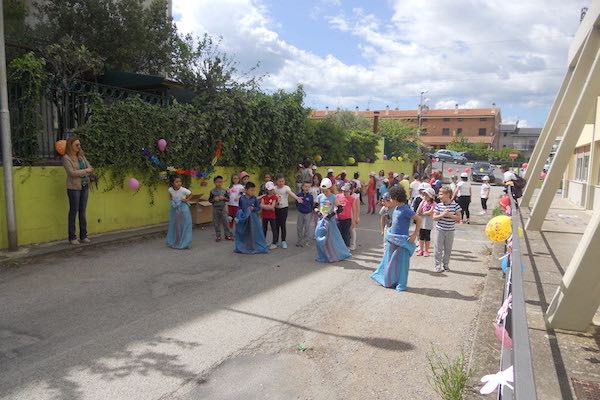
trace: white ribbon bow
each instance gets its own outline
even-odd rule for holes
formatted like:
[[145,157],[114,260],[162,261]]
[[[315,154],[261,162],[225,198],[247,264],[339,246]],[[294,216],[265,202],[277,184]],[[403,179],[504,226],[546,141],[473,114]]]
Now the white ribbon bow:
[[481,378],[481,382],[485,383],[483,387],[479,390],[481,394],[489,394],[493,392],[500,386],[500,390],[503,391],[504,386],[508,386],[512,390],[514,390],[513,386],[510,383],[514,382],[513,365],[505,370],[499,372],[495,374],[486,375]]

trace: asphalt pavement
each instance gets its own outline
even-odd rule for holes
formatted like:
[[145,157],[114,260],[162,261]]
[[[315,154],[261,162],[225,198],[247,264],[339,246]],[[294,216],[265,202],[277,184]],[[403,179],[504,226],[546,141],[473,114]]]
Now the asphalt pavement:
[[[231,242],[214,243],[212,229],[195,229],[192,250],[177,251],[166,248],[163,236],[57,253],[0,270],[0,399],[129,399],[437,399],[427,379],[429,374],[426,357],[433,348],[454,358],[462,351],[469,355],[473,330],[480,307],[479,302],[489,259],[489,244],[482,234],[486,217],[472,216],[473,224],[459,226],[449,273],[433,273],[433,259],[413,256],[407,293],[381,288],[368,278],[383,255],[377,216],[363,215],[358,235],[359,248],[350,261],[325,265],[315,262],[315,247],[295,248],[295,213],[290,214],[288,228],[290,248],[256,256],[234,254]],[[480,210],[478,202],[473,204],[474,213]]]

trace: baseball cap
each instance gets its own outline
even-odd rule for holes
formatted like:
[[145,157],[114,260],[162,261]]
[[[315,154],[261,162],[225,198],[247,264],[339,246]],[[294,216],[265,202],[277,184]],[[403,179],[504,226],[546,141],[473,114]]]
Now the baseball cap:
[[428,194],[431,198],[435,198],[435,190],[432,188],[428,188],[423,191]]
[[376,176],[376,173],[374,171],[370,171],[372,172],[369,172],[369,176]]
[[419,185],[419,190],[425,190],[432,187],[431,186],[429,183],[424,182]]
[[468,178],[468,174],[466,172],[462,172],[460,176],[462,177],[460,178]]
[[265,189],[268,190],[274,190],[275,186],[273,182],[269,181],[265,184]]
[[241,180],[242,179],[245,177],[250,176],[246,171],[242,171],[242,173],[241,171],[239,175]]
[[398,173],[394,173],[393,176],[395,178],[399,177],[399,174]]
[[347,183],[342,186],[342,191],[350,191],[352,189],[352,185],[351,185],[348,183]]
[[383,199],[381,200],[390,200],[391,198],[390,194],[387,192],[383,194],[381,198]]
[[490,177],[486,175],[482,178],[482,180],[487,181],[491,180],[490,179]]
[[331,168],[330,168],[326,171],[329,173],[333,173],[335,171]]
[[313,170],[316,170],[317,168],[316,164],[315,166],[314,164],[312,167]]
[[330,179],[329,178],[325,178],[321,180],[320,187],[323,189],[327,189],[332,187],[332,183]]

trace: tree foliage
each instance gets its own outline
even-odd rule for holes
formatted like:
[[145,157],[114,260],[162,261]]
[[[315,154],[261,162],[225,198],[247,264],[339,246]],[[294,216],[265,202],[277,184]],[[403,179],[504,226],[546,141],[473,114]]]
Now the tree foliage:
[[70,37],[76,43],[85,47],[92,53],[104,59],[107,68],[150,74],[163,74],[172,72],[177,61],[176,55],[180,39],[173,21],[167,16],[167,2],[163,0],[153,0],[149,3],[142,0],[46,0],[35,2],[39,23],[35,26],[34,34],[38,40],[42,39],[49,44],[58,43],[65,37]]
[[[506,147],[498,150],[493,149],[488,145],[484,143],[470,143],[464,135],[456,135],[447,147],[450,150],[461,152],[467,152],[473,154],[477,159],[497,162],[512,161],[508,156],[510,152],[514,151],[514,149]],[[523,159],[520,155],[519,160]]]
[[385,138],[385,146],[384,153],[389,156],[399,156],[411,160],[418,160],[422,155],[421,143],[418,138],[417,131],[417,127],[413,124],[408,123],[400,120],[390,119],[381,119],[379,127],[379,133]]

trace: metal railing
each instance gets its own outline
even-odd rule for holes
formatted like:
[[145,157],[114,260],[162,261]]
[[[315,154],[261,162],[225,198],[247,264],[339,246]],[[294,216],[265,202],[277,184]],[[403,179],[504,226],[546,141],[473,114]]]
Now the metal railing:
[[521,222],[518,216],[520,212],[518,205],[512,194],[513,190],[512,186],[508,186],[508,195],[511,201],[512,219],[512,254],[509,258],[509,267],[506,273],[505,288],[504,293],[505,299],[512,294],[512,309],[508,310],[505,326],[512,340],[512,348],[506,348],[502,344],[501,361],[501,370],[503,371],[512,366],[514,375],[513,390],[509,386],[504,386],[504,390],[499,390],[498,399],[533,400],[537,399],[530,345],[523,285],[523,277],[520,240],[518,232],[521,227]]

